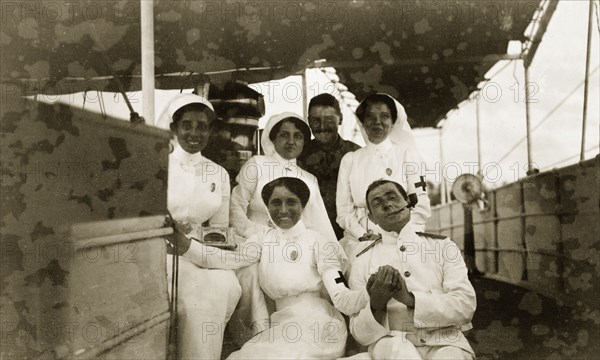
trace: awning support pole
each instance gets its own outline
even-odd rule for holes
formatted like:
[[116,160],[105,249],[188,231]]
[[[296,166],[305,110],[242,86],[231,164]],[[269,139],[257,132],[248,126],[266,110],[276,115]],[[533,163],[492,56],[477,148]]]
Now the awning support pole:
[[534,172],[534,168],[532,158],[531,147],[531,137],[530,104],[529,79],[529,65],[524,63],[525,94],[526,118],[526,128],[527,150],[527,175],[532,175]]
[[582,128],[582,132],[580,154],[580,161],[585,160],[585,142],[586,132],[587,112],[588,102],[589,80],[589,72],[591,53],[592,38],[593,16],[593,6],[594,8],[593,0],[589,0],[588,30],[587,39],[586,63],[585,68],[584,94]]
[[440,166],[439,168],[441,180],[440,186],[441,186],[440,192],[441,202],[442,205],[447,203],[447,189],[446,180],[444,176],[444,172],[443,170],[444,166],[443,143],[443,127],[439,127],[439,136]]
[[154,29],[153,25],[154,15],[154,0],[140,0],[141,26],[141,45],[142,79],[142,90],[143,116],[148,124],[156,124],[155,119],[154,99],[155,85],[154,60]]
[[481,94],[478,92],[476,95],[476,126],[477,148],[477,159],[478,167],[477,174],[481,179],[482,175],[482,170],[481,151],[481,147],[480,124],[480,104]]
[[[308,124],[308,94],[307,77],[307,73],[308,69],[306,67],[302,72],[302,94],[303,118]],[[306,140],[307,141],[311,139]]]

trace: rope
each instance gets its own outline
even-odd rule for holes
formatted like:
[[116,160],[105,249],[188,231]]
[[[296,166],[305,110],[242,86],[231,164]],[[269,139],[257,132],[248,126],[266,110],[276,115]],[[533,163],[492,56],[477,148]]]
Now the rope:
[[[551,110],[547,114],[541,121],[532,128],[531,132],[535,131],[540,126],[551,117],[551,115],[555,112],[583,85],[585,81],[583,81],[574,88],[571,91],[566,97]],[[520,145],[526,140],[526,136],[519,141],[506,153],[496,163],[500,163],[504,160]],[[590,71],[590,76],[594,74],[598,70],[600,66],[597,66],[591,73]]]
[[[178,242],[175,240],[173,252],[173,258],[171,270],[172,277],[171,278],[171,290],[169,308],[170,316],[168,349],[167,359],[172,360],[178,359],[178,338],[177,334],[178,326],[178,294],[179,260],[179,249]],[[167,217],[170,221],[174,221],[170,212],[167,210],[168,214]]]

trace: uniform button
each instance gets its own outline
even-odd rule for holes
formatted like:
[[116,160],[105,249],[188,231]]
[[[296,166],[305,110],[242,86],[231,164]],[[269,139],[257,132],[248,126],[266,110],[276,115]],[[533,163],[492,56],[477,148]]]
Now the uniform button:
[[401,246],[400,246],[399,250],[402,252],[406,251],[406,247],[403,245]]
[[424,339],[420,339],[419,341],[424,344],[425,342],[425,340]]
[[408,271],[405,271],[404,274],[405,277],[408,277],[412,274]]

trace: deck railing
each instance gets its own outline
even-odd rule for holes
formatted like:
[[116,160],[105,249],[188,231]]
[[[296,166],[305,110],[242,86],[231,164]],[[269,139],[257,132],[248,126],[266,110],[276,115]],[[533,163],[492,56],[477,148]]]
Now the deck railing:
[[[597,296],[600,291],[600,248],[599,155],[595,158],[578,164],[528,177],[519,181],[488,192],[489,210],[473,209],[473,226],[474,230],[477,268],[488,275],[507,282],[528,287],[539,292],[566,301],[572,305],[598,309]],[[457,201],[434,208],[426,229],[448,236],[464,249],[464,206]]]

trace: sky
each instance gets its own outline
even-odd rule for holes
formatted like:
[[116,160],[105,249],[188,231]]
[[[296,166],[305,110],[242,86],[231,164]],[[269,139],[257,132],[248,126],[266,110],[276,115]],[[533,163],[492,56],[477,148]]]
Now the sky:
[[[529,75],[532,93],[530,106],[532,162],[542,171],[579,162],[582,128],[583,96],[587,33],[588,2],[584,0],[565,0],[560,1],[533,61]],[[485,76],[491,80],[480,85],[480,132],[483,181],[488,188],[494,188],[526,176],[527,167],[525,99],[523,62],[519,61],[500,61]],[[476,101],[472,99],[462,103],[448,114],[441,129],[413,129],[419,151],[427,164],[429,180],[439,184],[444,178],[449,184],[461,173],[474,173],[478,170],[477,159]],[[600,24],[596,7],[593,24],[593,34],[585,147],[587,151],[584,159],[591,159],[599,153],[600,114],[599,47]],[[265,96],[266,114],[260,121],[261,128],[271,115],[284,111],[291,111],[303,115],[302,85],[301,76],[292,76],[288,78],[250,85]],[[99,94],[89,92],[84,108],[99,113],[100,96],[105,102],[107,115],[128,120],[129,112],[121,96],[110,93]],[[336,89],[327,76],[318,70],[307,72],[307,94],[309,98],[324,92],[335,93]],[[363,145],[362,137],[355,127],[356,120],[348,106],[342,105],[344,121],[340,129],[341,136]],[[170,97],[180,91],[157,90],[155,99],[156,117],[160,115]],[[79,93],[40,100],[67,102],[72,105],[83,106],[83,95]],[[141,93],[128,93],[134,109],[141,113],[142,106]]]

